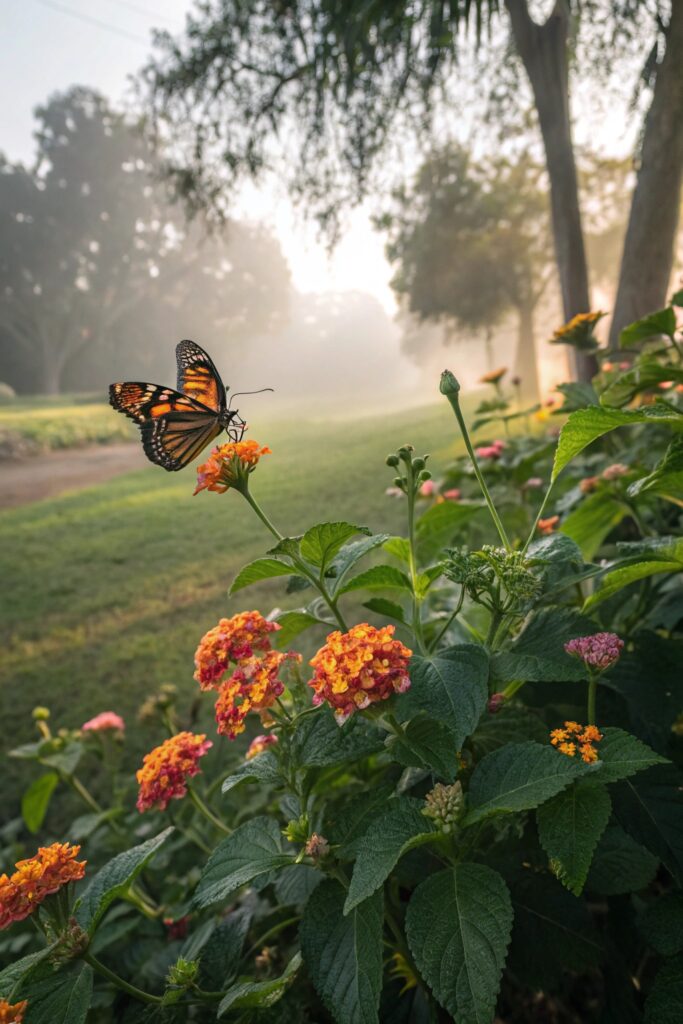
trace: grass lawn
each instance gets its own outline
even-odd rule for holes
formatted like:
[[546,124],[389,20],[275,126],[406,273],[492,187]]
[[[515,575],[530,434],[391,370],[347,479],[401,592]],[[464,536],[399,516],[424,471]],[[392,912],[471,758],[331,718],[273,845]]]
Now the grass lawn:
[[[88,717],[104,709],[116,710],[128,720],[131,742],[129,757],[154,744],[135,724],[135,713],[146,696],[164,682],[173,682],[183,691],[185,707],[198,696],[193,678],[193,653],[200,636],[222,616],[255,606],[267,614],[275,605],[296,607],[307,594],[286,596],[282,580],[263,582],[229,599],[226,591],[237,569],[270,546],[270,536],[238,493],[193,495],[194,471],[168,474],[152,466],[91,489],[0,513],[0,612],[2,651],[0,662],[0,706],[3,748],[34,738],[31,707],[43,703],[52,709],[54,726],[78,727]],[[344,519],[388,532],[403,529],[404,503],[384,496],[393,474],[384,464],[385,455],[407,441],[431,455],[436,472],[460,449],[453,416],[445,401],[430,408],[343,422],[301,420],[255,424],[250,436],[270,445],[274,454],[263,459],[253,478],[252,490],[283,534],[297,534],[318,521]],[[20,793],[17,772],[26,780],[26,768],[10,762],[2,797],[3,811],[17,811]],[[202,701],[208,728],[211,718],[211,700]],[[321,638],[312,634],[309,646]]]

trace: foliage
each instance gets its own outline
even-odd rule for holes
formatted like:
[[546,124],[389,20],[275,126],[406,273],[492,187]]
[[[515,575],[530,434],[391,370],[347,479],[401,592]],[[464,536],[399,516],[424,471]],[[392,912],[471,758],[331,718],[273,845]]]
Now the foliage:
[[[27,883],[24,868],[0,882],[0,910],[15,926],[1,942],[0,998],[28,1001],[26,1024],[45,1019],[48,985],[54,994],[55,1019],[85,1021],[89,1005],[99,1021],[333,1020],[339,1024],[437,1018],[468,1024],[504,1019],[546,1021],[548,1005],[562,1018],[607,1021],[616,993],[633,1021],[674,1020],[681,987],[680,654],[683,608],[678,541],[681,497],[635,486],[667,458],[683,421],[679,387],[643,385],[628,408],[605,404],[607,388],[654,356],[672,370],[679,366],[678,331],[633,353],[628,370],[602,369],[584,408],[573,393],[555,445],[537,432],[472,448],[454,375],[445,373],[440,387],[455,413],[468,452],[434,480],[427,458],[406,444],[386,459],[407,525],[405,535],[371,533],[361,519],[341,515],[283,536],[243,481],[239,494],[201,497],[222,505],[246,500],[273,536],[260,571],[241,572],[238,592],[289,577],[299,616],[292,632],[292,609],[225,617],[197,648],[198,705],[235,706],[238,733],[248,706],[263,730],[246,751],[226,741],[205,773],[195,760],[209,747],[203,733],[194,737],[196,756],[181,771],[150,758],[144,781],[156,763],[175,799],[164,809],[135,813],[130,763],[122,764],[124,722],[109,713],[79,729],[53,732],[47,708],[33,711],[38,738],[13,753],[44,771],[25,799],[26,827],[39,830],[56,785],[70,787],[88,807],[63,833],[69,843],[80,836],[87,861],[85,881],[38,888],[29,908],[17,901]],[[184,718],[172,690],[164,689],[146,704],[159,741],[198,725]],[[564,528],[598,497],[623,515],[584,522],[580,546]],[[311,664],[280,655],[310,630],[322,645]],[[97,762],[116,781],[106,807],[98,803],[89,788]],[[352,604],[364,588],[375,627]],[[439,508],[467,508],[470,502],[478,515],[444,517]],[[7,863],[17,833],[5,835]],[[528,485],[533,470],[547,490]]]

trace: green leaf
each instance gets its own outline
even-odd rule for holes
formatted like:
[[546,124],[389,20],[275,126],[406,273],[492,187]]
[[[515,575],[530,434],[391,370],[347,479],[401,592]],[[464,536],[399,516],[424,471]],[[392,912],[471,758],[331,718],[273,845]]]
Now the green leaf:
[[637,842],[618,825],[610,825],[604,833],[595,852],[586,883],[588,890],[601,895],[617,895],[638,891],[648,886],[655,876],[659,865],[659,859],[643,846]]
[[391,618],[405,625],[406,623],[404,612],[400,605],[384,598],[373,598],[368,601],[363,603],[363,607],[368,609],[385,618]]
[[19,994],[21,998],[28,1000],[29,1004],[24,1020],[26,1024],[85,1024],[91,1002],[93,987],[93,972],[91,967],[82,962],[76,961],[61,969],[55,968],[52,964],[42,963],[29,973],[22,983]]
[[275,558],[261,558],[253,561],[242,568],[229,588],[229,594],[231,595],[246,587],[263,580],[281,576],[290,576],[295,571],[292,566]]
[[335,579],[332,587],[333,595],[337,591],[347,572],[361,559],[371,551],[383,544],[388,538],[389,534],[376,534],[344,545],[329,566],[327,575]]
[[579,546],[585,558],[589,561],[593,558],[607,536],[622,520],[628,514],[624,504],[616,500],[606,491],[599,491],[585,498],[564,520],[561,526],[561,531]]
[[344,916],[343,911],[345,891],[337,881],[327,880],[317,887],[308,901],[300,929],[301,947],[307,970],[316,990],[337,1024],[377,1024],[379,999],[382,983],[383,896],[380,890]]
[[220,1003],[218,1009],[218,1019],[222,1017],[230,1010],[247,1009],[254,1008],[265,1009],[275,1004],[284,994],[287,989],[293,982],[302,962],[301,953],[296,953],[287,966],[283,974],[277,978],[259,982],[250,981],[237,983],[230,988]]
[[453,782],[458,772],[458,748],[455,735],[451,729],[442,722],[420,713],[404,726],[404,737],[391,737],[387,744],[387,748],[393,759],[406,766],[426,767],[449,782]]
[[329,708],[321,708],[317,713],[308,715],[301,720],[292,740],[291,756],[294,764],[311,767],[324,767],[359,759],[381,750],[383,746],[383,741],[378,730],[362,719],[355,716],[339,727],[334,715]]
[[294,559],[298,557],[300,553],[300,544],[302,539],[301,535],[294,537],[287,537],[283,538],[272,548],[267,551],[268,555],[273,556],[277,559],[282,556]]
[[395,536],[387,539],[382,545],[384,550],[406,564],[410,565],[410,543],[405,537]]
[[547,740],[548,732],[546,725],[534,712],[522,706],[507,703],[496,713],[483,716],[471,737],[470,742],[476,760],[509,743],[516,743],[531,739],[542,743]]
[[373,822],[358,845],[354,869],[343,912],[347,914],[379,889],[390,874],[402,855],[407,851],[434,839],[436,830],[432,822],[421,813],[422,803],[408,798],[393,801],[393,806]]
[[644,936],[657,953],[663,956],[673,956],[683,951],[683,891],[679,890],[675,892],[669,892],[647,907],[641,919],[641,926]]
[[586,880],[595,849],[609,819],[611,811],[611,802],[605,787],[586,781],[578,781],[538,808],[537,820],[540,843],[549,858],[551,869],[560,882],[576,896],[580,895]]
[[599,937],[585,903],[568,892],[552,876],[525,869],[511,887],[514,921],[508,967],[513,976],[521,978],[523,984],[535,989],[556,988],[568,971],[582,973],[597,966],[603,955]]
[[213,927],[206,939],[198,949],[192,945],[196,932],[189,937],[182,949],[180,955],[189,960],[196,959],[201,949],[199,978],[201,987],[210,991],[223,989],[233,981],[239,968],[243,947],[251,922],[251,911],[246,908],[242,908],[229,914]]
[[84,747],[82,743],[78,741],[68,742],[60,749],[53,753],[45,754],[41,753],[40,758],[41,764],[52,768],[69,776],[74,774],[84,753]]
[[649,560],[618,568],[603,577],[600,588],[587,599],[584,605],[584,611],[591,611],[597,606],[613,596],[628,585],[646,578],[663,573],[675,573],[683,570],[683,563],[672,561],[659,561]]
[[545,608],[534,614],[522,632],[508,650],[495,653],[491,659],[491,679],[497,686],[519,679],[531,682],[565,682],[584,679],[586,674],[583,664],[566,653],[563,644],[572,638],[596,631],[595,626],[591,620],[570,608]]
[[21,811],[24,822],[28,830],[33,834],[37,833],[42,825],[53,793],[59,781],[59,775],[55,772],[50,772],[41,776],[33,782],[23,794],[21,804]]
[[245,782],[258,782],[265,785],[279,784],[282,780],[277,759],[271,751],[267,750],[243,763],[229,776],[222,783],[222,792],[227,793],[235,787]]
[[275,619],[281,628],[273,637],[278,648],[287,647],[294,638],[312,626],[319,625],[324,625],[329,629],[335,628],[331,623],[327,623],[311,613],[301,610],[279,612]]
[[678,957],[664,963],[657,974],[651,991],[646,999],[643,1024],[679,1024],[683,1017],[683,958]]
[[654,468],[651,473],[630,484],[627,490],[628,496],[633,498],[645,493],[654,493],[668,500],[676,502],[683,502],[683,437],[676,436],[669,445],[664,455]]
[[674,336],[676,328],[676,318],[674,310],[669,306],[638,320],[621,330],[619,338],[620,347],[629,347],[650,338],[661,335]]
[[278,874],[274,887],[277,900],[281,906],[293,906],[300,910],[304,907],[314,889],[323,881],[324,875],[317,869],[307,865],[299,864],[283,868]]
[[131,885],[163,844],[174,831],[174,827],[167,827],[163,832],[141,844],[119,854],[102,867],[83,894],[76,914],[79,924],[92,935],[109,906],[116,899],[125,897]]
[[614,379],[601,394],[600,399],[601,406],[621,407],[629,403],[639,392],[655,387],[661,382],[671,381],[676,382],[683,382],[683,371],[675,367],[663,363],[656,359],[641,359],[631,368]]
[[618,821],[629,834],[663,861],[669,870],[679,881],[683,883],[683,784],[680,773],[671,765],[653,767],[637,779],[627,779],[617,784],[611,793],[615,815]]
[[10,964],[0,971],[0,997],[12,1002],[13,993],[17,990],[23,980],[39,963],[47,958],[53,951],[53,947],[46,946]]
[[415,531],[417,546],[421,558],[426,560],[448,545],[462,538],[465,525],[485,507],[481,504],[456,503],[447,501],[433,506],[417,519]]
[[324,833],[332,844],[341,846],[337,854],[345,859],[355,858],[361,839],[374,820],[386,809],[394,789],[393,783],[376,785],[367,790],[356,793],[335,805],[328,805],[326,812]]
[[293,862],[293,855],[285,851],[280,826],[275,819],[264,816],[257,816],[239,826],[219,844],[209,858],[202,872],[193,900],[195,907],[204,908],[224,900],[243,885],[270,872]]
[[655,765],[668,763],[666,758],[660,756],[635,737],[620,729],[612,727],[607,727],[602,730],[604,739],[598,744],[598,754],[602,766],[599,777],[600,783],[609,783],[619,781]]
[[344,521],[318,524],[306,531],[301,540],[300,547],[300,553],[305,560],[324,571],[328,565],[346,542],[353,536],[359,533],[370,535],[370,531],[367,527],[355,525]]
[[440,1004],[452,1015],[457,1024],[485,1024],[492,1021],[512,926],[513,912],[507,887],[498,873],[483,865],[467,863],[431,875],[414,890],[406,915],[406,932],[409,945],[417,966]]
[[358,590],[395,589],[412,592],[412,587],[408,576],[396,567],[383,565],[379,565],[370,568],[350,579],[339,588],[338,593],[342,594]]
[[683,289],[680,289],[675,292],[671,298],[670,303],[671,304],[679,307],[683,307]]
[[663,403],[640,410],[623,410],[592,406],[571,413],[561,431],[556,452],[552,474],[553,481],[571,460],[597,438],[619,427],[650,422],[671,424],[683,428],[683,415]]
[[489,669],[487,652],[483,647],[471,644],[463,644],[443,650],[429,658],[416,655],[411,658],[409,668],[412,688],[401,698],[401,707],[408,710],[419,709],[442,722],[453,731],[456,750],[460,749],[466,738],[474,731],[488,699],[488,675]]
[[469,810],[464,820],[464,825],[471,825],[493,814],[513,812],[535,808],[558,793],[579,777],[597,769],[579,760],[565,756],[550,746],[529,741],[504,747],[486,756],[476,767],[471,779],[468,797]]

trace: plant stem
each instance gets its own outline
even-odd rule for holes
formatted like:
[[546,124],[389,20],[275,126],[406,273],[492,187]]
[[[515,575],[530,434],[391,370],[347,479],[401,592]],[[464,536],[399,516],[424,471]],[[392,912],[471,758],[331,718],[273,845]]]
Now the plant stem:
[[417,564],[415,546],[415,519],[414,514],[415,510],[416,486],[414,479],[414,473],[411,462],[409,470],[408,506],[409,564],[412,588],[413,633],[422,654],[427,653],[423,636],[421,619],[420,602],[417,592]]
[[487,486],[471,443],[469,435],[459,403],[459,391],[460,387],[455,378],[449,370],[442,374],[441,385],[441,391],[447,398],[454,412],[468,453],[472,462],[475,473],[493,521],[501,541],[507,551],[511,551],[512,547]]
[[219,819],[204,802],[188,781],[187,786],[187,791],[192,801],[201,814],[209,820],[214,826],[227,835],[232,834],[232,830]]
[[532,526],[528,537],[522,549],[522,554],[526,554],[529,546],[533,540],[537,526],[545,510],[550,497],[551,492],[554,485],[554,479],[551,479],[540,506]]
[[250,957],[260,949],[267,940],[292,925],[297,923],[300,919],[298,916],[294,916],[278,923],[265,932],[248,950],[242,957],[241,960],[243,962],[247,961]]
[[596,725],[596,698],[598,677],[598,673],[591,673],[588,684],[587,713],[587,725]]
[[433,640],[429,648],[430,652],[434,650],[462,608],[464,602],[465,590],[464,585],[461,589],[460,596],[454,610],[445,622],[443,626]]
[[83,954],[82,959],[92,967],[99,974],[111,982],[117,987],[142,1002],[149,1004],[161,1004],[163,1001],[162,997],[146,992],[127,982],[99,961],[92,953],[87,952]]

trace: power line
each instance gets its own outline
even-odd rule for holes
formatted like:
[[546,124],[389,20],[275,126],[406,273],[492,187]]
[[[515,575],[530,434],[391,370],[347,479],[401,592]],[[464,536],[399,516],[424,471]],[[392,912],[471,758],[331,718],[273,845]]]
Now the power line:
[[108,2],[128,10],[141,16],[156,20],[178,28],[177,22],[158,12],[150,9],[141,7],[126,0],[105,0]]
[[35,0],[40,4],[59,13],[65,14],[86,23],[126,39],[143,45],[149,47],[150,41],[142,37],[129,32],[126,30],[65,6],[53,0]]

